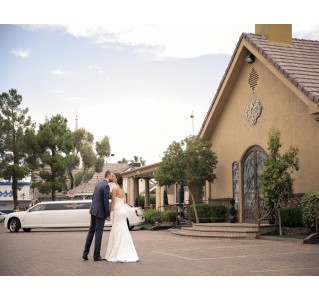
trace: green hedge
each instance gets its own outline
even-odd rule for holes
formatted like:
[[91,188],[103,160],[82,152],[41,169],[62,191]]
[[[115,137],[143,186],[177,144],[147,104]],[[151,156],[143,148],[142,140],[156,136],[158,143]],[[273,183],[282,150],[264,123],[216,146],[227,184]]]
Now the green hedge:
[[151,209],[153,210],[148,210],[144,211],[145,222],[148,223],[154,223],[159,221],[159,214],[160,216],[159,211]]
[[145,222],[148,223],[153,223],[153,224],[157,222],[163,223],[164,222],[175,222],[176,220],[176,213],[171,211],[164,211],[160,212],[156,210],[146,210],[145,212],[144,210]]
[[176,212],[170,211],[164,211],[160,213],[160,222],[176,222]]
[[[314,228],[315,226],[315,219],[316,213],[315,208],[315,204],[317,201],[317,207],[319,207],[319,191],[315,191],[317,192],[313,192],[307,193],[303,196],[301,201],[302,205],[302,217],[304,226],[310,228]],[[319,210],[317,213],[319,217]]]
[[302,216],[302,208],[300,207],[289,207],[287,208],[280,208],[281,224],[282,226],[287,227],[303,227]]
[[[140,195],[138,197],[137,203],[138,201],[137,206],[144,208],[145,204],[145,197]],[[151,205],[155,205],[156,203],[156,196],[154,195],[150,195],[149,201]]]
[[[196,204],[197,213],[198,217],[200,223],[210,223],[221,222],[225,222],[226,210],[224,204],[218,203],[211,203],[207,204],[201,203],[200,204]],[[190,208],[190,213],[191,221],[194,222],[196,221],[195,216],[193,205],[191,205]]]

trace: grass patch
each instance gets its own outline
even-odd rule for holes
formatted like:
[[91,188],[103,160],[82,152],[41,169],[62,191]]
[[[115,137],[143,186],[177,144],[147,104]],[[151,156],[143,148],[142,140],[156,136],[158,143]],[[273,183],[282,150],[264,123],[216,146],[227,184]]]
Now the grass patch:
[[153,227],[154,227],[154,223],[143,223],[145,224],[138,226],[142,229],[149,229]]

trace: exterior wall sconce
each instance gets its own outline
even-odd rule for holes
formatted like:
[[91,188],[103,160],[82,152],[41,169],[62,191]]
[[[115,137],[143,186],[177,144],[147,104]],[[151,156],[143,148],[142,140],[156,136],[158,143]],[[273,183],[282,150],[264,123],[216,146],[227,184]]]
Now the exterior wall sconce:
[[255,60],[255,56],[251,53],[249,54],[245,57],[245,62],[249,64],[254,62]]

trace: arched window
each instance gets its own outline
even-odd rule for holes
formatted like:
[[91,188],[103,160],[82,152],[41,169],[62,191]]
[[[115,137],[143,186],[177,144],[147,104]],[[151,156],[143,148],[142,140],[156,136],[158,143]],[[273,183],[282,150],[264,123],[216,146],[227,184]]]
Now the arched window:
[[255,201],[256,197],[260,193],[259,189],[260,185],[259,178],[260,173],[264,166],[264,162],[267,157],[267,155],[263,149],[257,146],[254,146],[247,152],[243,160],[243,192],[244,220],[245,222],[255,221],[254,210],[256,205]]
[[235,206],[234,204],[235,209],[239,209],[239,164],[238,162],[234,162],[232,166],[233,182],[233,197],[235,201]]

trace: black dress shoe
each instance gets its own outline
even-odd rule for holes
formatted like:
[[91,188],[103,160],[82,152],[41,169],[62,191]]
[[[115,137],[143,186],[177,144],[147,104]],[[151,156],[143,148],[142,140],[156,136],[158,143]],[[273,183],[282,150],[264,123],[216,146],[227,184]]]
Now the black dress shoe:
[[82,256],[83,260],[88,260],[88,256],[86,255],[84,255]]
[[94,258],[94,261],[100,261],[104,260],[104,258],[103,260],[101,256],[97,258]]

